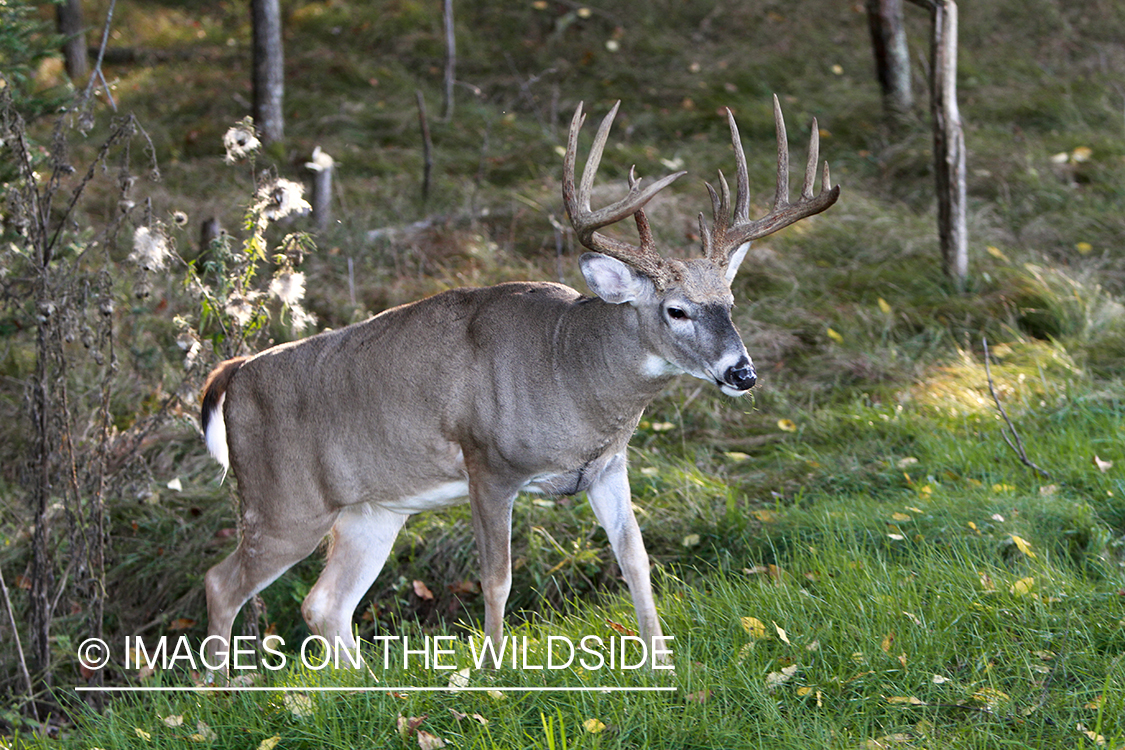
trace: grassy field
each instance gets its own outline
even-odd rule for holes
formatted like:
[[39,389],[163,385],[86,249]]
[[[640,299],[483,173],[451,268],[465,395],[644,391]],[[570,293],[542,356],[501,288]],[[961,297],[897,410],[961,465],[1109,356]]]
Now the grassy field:
[[[237,236],[258,175],[266,168],[297,180],[316,145],[338,160],[336,222],[302,264],[318,328],[336,327],[444,288],[526,278],[564,281],[582,290],[574,237],[556,234],[564,129],[578,100],[597,116],[623,100],[601,173],[603,185],[622,180],[633,162],[643,177],[690,170],[647,211],[659,242],[680,254],[697,253],[696,214],[708,205],[702,181],[733,167],[722,106],[734,109],[748,150],[756,210],[763,212],[773,188],[771,93],[780,95],[798,164],[813,115],[842,197],[832,210],[754,246],[735,284],[735,319],[761,377],[752,397],[733,402],[703,382],[680,379],[650,408],[630,446],[630,474],[666,632],[674,636],[675,670],[475,668],[470,638],[483,621],[468,508],[412,518],[356,620],[361,636],[455,637],[449,671],[391,663],[372,645],[367,669],[309,669],[290,651],[286,669],[260,671],[251,685],[277,691],[117,695],[99,712],[84,706],[76,651],[88,622],[76,595],[54,622],[55,698],[70,710],[47,739],[15,711],[23,691],[5,617],[0,655],[8,696],[0,747],[430,747],[499,748],[1125,748],[1125,386],[1121,380],[1125,338],[1125,87],[1125,10],[1116,2],[999,1],[962,7],[959,80],[969,157],[971,281],[963,294],[941,279],[923,67],[916,65],[917,119],[896,130],[882,122],[862,3],[758,2],[719,6],[670,0],[585,6],[567,2],[479,3],[456,8],[460,81],[452,120],[441,122],[441,4],[308,2],[286,4],[287,139],[259,155],[255,172],[223,163],[222,134],[249,112],[249,26],[243,6],[199,1],[185,4],[119,4],[111,45],[133,50],[133,61],[106,67],[116,107],[137,114],[163,176],[156,182],[138,167],[132,198],[166,221],[178,210],[190,218],[174,235],[181,256],[195,258],[197,223],[213,215]],[[232,490],[198,439],[192,395],[207,367],[185,373],[174,316],[199,316],[198,304],[173,273],[137,279],[125,240],[111,248],[121,371],[109,407],[121,436],[165,413],[107,498],[106,637],[116,655],[105,674],[113,686],[188,686],[195,677],[185,668],[142,674],[124,665],[125,637],[202,639],[207,629],[201,576],[234,547]],[[582,497],[517,500],[508,627],[541,665],[551,638],[620,637],[635,621],[606,537]],[[0,339],[0,559],[18,618],[29,606],[17,577],[28,567],[32,523],[23,489],[30,443],[25,390],[34,369],[34,308],[6,292]],[[265,627],[292,645],[308,636],[298,608],[320,570],[315,554],[264,591]],[[76,234],[106,224],[119,200],[111,173],[79,205]],[[426,96],[434,142],[434,185],[424,201],[415,90]],[[76,164],[86,164],[111,127],[103,93],[94,130],[69,136]],[[987,376],[982,339],[988,339],[994,388],[1038,473],[1011,450]],[[913,59],[925,57],[927,16],[908,7]],[[96,371],[73,367],[74,393],[96,392]],[[276,318],[255,345],[293,336]],[[31,135],[46,144],[52,122],[37,122]],[[87,4],[99,24],[107,3]]]

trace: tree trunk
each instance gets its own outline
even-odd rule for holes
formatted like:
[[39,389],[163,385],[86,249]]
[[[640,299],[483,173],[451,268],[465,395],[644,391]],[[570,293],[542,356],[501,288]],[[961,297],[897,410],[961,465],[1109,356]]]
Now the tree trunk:
[[86,77],[88,70],[87,50],[82,18],[81,0],[63,0],[56,7],[57,27],[59,34],[64,37],[62,50],[67,73],[72,82]]
[[270,143],[282,140],[284,135],[284,122],[282,109],[284,92],[283,57],[281,26],[281,14],[279,0],[251,0],[251,7],[253,38],[253,117],[263,143]]
[[957,33],[958,8],[954,0],[942,0],[933,6],[932,83],[931,109],[934,122],[934,149],[938,206],[939,234],[944,272],[959,288],[963,288],[968,274],[966,202],[966,160],[964,134],[956,96]]
[[866,0],[867,11],[878,80],[882,89],[885,112],[890,120],[897,121],[906,117],[914,106],[911,85],[911,71],[907,41],[905,30],[902,0]]

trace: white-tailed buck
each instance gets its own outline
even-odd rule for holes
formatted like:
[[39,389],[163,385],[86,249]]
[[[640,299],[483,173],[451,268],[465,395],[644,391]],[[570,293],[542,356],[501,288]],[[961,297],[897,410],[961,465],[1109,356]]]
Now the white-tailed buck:
[[[518,282],[477,289],[455,289],[383,312],[367,321],[220,364],[210,375],[203,394],[202,423],[210,453],[235,473],[241,498],[242,536],[236,551],[205,575],[210,634],[228,642],[233,620],[244,602],[331,537],[326,566],[301,608],[311,631],[353,647],[352,614],[380,571],[408,515],[469,501],[480,561],[486,635],[498,644],[511,580],[510,538],[513,501],[520,491],[567,495],[585,492],[611,543],[634,602],[641,636],[651,649],[666,650],[650,584],[649,563],[631,503],[625,450],[644,409],[675,375],[685,373],[713,383],[730,396],[744,395],[756,382],[755,370],[731,318],[731,283],[751,241],[830,207],[838,197],[825,164],[821,193],[812,194],[818,158],[818,129],[815,119],[801,198],[788,202],[788,149],[782,116],[775,96],[778,160],[776,195],[768,216],[751,221],[747,168],[737,128],[728,112],[737,168],[735,202],[723,176],[710,191],[714,220],[708,227],[700,213],[703,257],[680,260],[659,255],[642,207],[684,172],[670,175],[643,189],[631,171],[627,196],[597,211],[589,206],[594,178],[617,107],[600,124],[579,184],[575,184],[576,150],[584,115],[580,104],[572,120],[564,163],[562,197],[578,239],[591,251],[580,258],[581,270],[595,297],[549,282]],[[633,215],[640,244],[625,243],[596,231]],[[222,657],[212,638],[210,660]]]

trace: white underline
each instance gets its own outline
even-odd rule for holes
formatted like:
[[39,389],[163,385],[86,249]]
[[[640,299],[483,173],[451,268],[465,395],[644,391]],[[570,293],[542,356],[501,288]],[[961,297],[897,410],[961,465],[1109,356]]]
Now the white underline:
[[549,687],[541,686],[519,687],[439,687],[398,686],[376,687],[372,686],[356,687],[278,687],[252,686],[192,686],[176,687],[154,686],[130,686],[108,687],[78,686],[73,689],[79,692],[349,692],[353,693],[366,692],[481,692],[489,691],[504,692],[674,692],[679,689],[675,687],[624,687],[618,686],[596,687]]

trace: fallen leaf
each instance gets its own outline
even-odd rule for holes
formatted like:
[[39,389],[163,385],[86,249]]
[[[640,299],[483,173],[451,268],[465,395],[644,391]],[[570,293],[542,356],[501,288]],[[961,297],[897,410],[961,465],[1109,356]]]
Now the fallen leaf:
[[134,728],[136,735],[146,741],[151,741],[151,734],[139,728]]
[[197,733],[191,736],[191,740],[200,742],[205,741],[214,741],[218,738],[216,732],[208,725],[202,721],[197,721]]
[[1001,523],[1005,522],[1004,516],[998,513],[994,513],[989,517],[993,520]]
[[169,624],[168,629],[174,631],[187,629],[195,625],[196,621],[190,618],[182,617],[174,620]]
[[695,532],[684,537],[682,541],[682,547],[689,548],[699,545],[701,541],[701,536]]
[[477,713],[471,715],[457,711],[457,710],[450,708],[450,712],[457,721],[460,721],[466,718],[471,718],[477,721],[483,726],[489,723],[487,719]]
[[766,676],[766,686],[768,690],[773,690],[789,681],[795,675],[799,668],[799,664],[793,664],[779,671],[771,672]]
[[950,681],[950,679],[938,674],[934,674],[932,677],[931,682],[936,685],[940,685]]
[[1074,149],[1071,153],[1070,158],[1072,162],[1079,163],[1086,162],[1092,157],[1093,151],[1090,147],[1081,146]]
[[786,419],[778,419],[777,424],[778,428],[786,432],[795,432],[797,428],[796,424],[792,420]]
[[905,671],[907,667],[907,660],[906,656],[904,652],[901,652],[898,657],[898,661]]
[[490,690],[486,692],[489,696],[495,700],[506,700],[506,695],[502,692],[498,690]]
[[1010,587],[1009,592],[1014,595],[1021,596],[1025,596],[1029,594],[1034,585],[1035,577],[1026,577],[1018,580]]
[[436,750],[440,748],[446,747],[446,743],[439,737],[423,730],[419,730],[417,733],[418,744],[421,750]]
[[916,697],[912,696],[892,696],[887,698],[887,703],[892,704],[915,705],[919,706],[926,705],[923,701]]
[[897,541],[903,541],[905,538],[902,534],[890,533],[886,536],[892,540]]
[[919,459],[911,456],[900,459],[897,463],[897,468],[903,470],[911,466],[919,463]]
[[179,492],[183,490],[183,486],[182,482],[179,478],[175,478],[170,481],[166,485],[168,489]]
[[903,522],[912,520],[911,516],[907,514],[899,512],[892,513],[892,519],[897,522]]
[[163,723],[167,726],[173,728],[181,726],[184,720],[182,715],[170,715],[162,718]]
[[820,647],[819,640],[814,640],[805,647],[807,651],[814,652],[819,651]]
[[1039,494],[1042,496],[1049,496],[1053,495],[1057,493],[1059,489],[1059,485],[1055,484],[1045,485],[1039,487]]
[[1092,243],[1081,241],[1075,244],[1075,249],[1081,254],[1086,255],[1092,252],[1093,248]]
[[881,643],[881,647],[883,651],[889,654],[891,649],[893,646],[896,637],[894,631],[886,635],[883,639]]
[[982,688],[973,694],[973,698],[979,702],[984,703],[990,711],[995,712],[999,710],[1012,700],[1009,695],[1001,691],[990,688]]
[[632,636],[637,636],[637,631],[628,628],[606,617],[606,623],[616,632],[623,635]]
[[397,730],[401,737],[406,738],[414,734],[420,725],[428,718],[428,714],[424,714],[420,716],[407,718],[399,714],[396,720]]
[[583,722],[583,726],[586,731],[592,734],[597,734],[601,733],[605,730],[606,726],[603,722],[595,718],[589,718]]
[[281,738],[278,734],[262,740],[258,746],[258,750],[272,750],[279,743]]
[[892,308],[890,304],[883,298],[879,297],[877,301],[878,306],[882,313],[889,316],[892,312]]
[[916,625],[923,626],[922,621],[918,617],[918,616],[910,612],[903,611],[902,614],[912,621]]
[[986,249],[989,254],[998,259],[1006,262],[1010,262],[1008,258],[1002,251],[997,248],[993,246],[987,246]]
[[811,693],[813,689],[810,687],[804,686],[806,687],[801,687],[797,689],[796,693],[799,697],[803,697]]
[[764,623],[760,620],[754,617],[742,617],[740,620],[742,626],[754,639],[762,639],[766,638],[766,632]]
[[1095,745],[1100,747],[1106,745],[1107,741],[1104,736],[1086,728],[1083,724],[1080,723],[1076,725],[1076,729],[1081,732],[1092,741],[1093,741]]
[[773,624],[780,640],[787,644],[791,645],[791,644],[787,636],[786,631],[779,626],[775,622],[771,624]]
[[778,519],[778,515],[775,511],[764,509],[759,509],[751,512],[753,517],[760,522],[765,523],[775,523]]
[[313,702],[309,695],[301,693],[287,693],[283,696],[283,705],[295,718],[302,719],[312,716],[314,712]]
[[1113,465],[1113,461],[1106,461],[1101,459],[1095,454],[1093,458],[1093,463],[1102,473],[1106,473]]
[[826,330],[826,335],[831,339],[838,344],[842,344],[844,340],[843,336],[832,328],[828,327]]
[[458,692],[469,685],[471,672],[471,667],[465,667],[453,673],[450,677],[448,685],[452,692]]
[[705,703],[709,698],[712,690],[706,689],[685,695],[685,700],[700,703]]
[[1031,546],[1027,541],[1016,535],[1011,535],[1011,539],[1021,553],[1034,559],[1038,556],[1031,550]]
[[434,595],[424,582],[420,580],[413,580],[413,589],[415,594],[419,597],[425,600],[434,600]]

